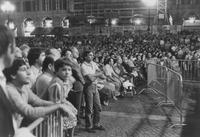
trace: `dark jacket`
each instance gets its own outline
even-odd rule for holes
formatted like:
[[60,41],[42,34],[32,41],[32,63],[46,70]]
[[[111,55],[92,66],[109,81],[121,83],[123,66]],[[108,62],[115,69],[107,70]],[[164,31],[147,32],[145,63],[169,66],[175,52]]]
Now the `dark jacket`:
[[11,107],[10,103],[5,94],[1,86],[0,87],[0,137],[13,137],[14,135],[14,131],[12,119],[12,114]]

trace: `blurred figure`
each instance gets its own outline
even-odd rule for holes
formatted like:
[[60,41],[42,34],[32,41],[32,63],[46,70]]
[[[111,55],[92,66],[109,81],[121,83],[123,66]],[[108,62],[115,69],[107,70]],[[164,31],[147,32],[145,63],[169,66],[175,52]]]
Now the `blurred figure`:
[[22,56],[24,59],[28,59],[27,58],[30,48],[27,44],[24,44],[19,47],[22,52]]
[[10,30],[9,30],[4,26],[0,25],[0,137],[13,137],[14,133],[14,126],[16,129],[16,123],[15,126],[12,120],[12,116],[11,105],[8,99],[8,93],[6,89],[6,79],[3,73],[1,72],[6,68],[7,68],[11,66],[15,57],[15,48],[16,48],[14,36]]
[[20,48],[16,47],[15,52],[15,58],[22,58],[22,50],[21,52]]
[[26,63],[28,66],[29,64],[29,62],[27,56],[28,58],[28,55],[30,48],[27,44],[24,44],[19,47],[21,49],[22,53],[22,57]]
[[46,51],[46,56],[49,56],[53,58],[55,62],[57,60],[61,57],[60,51],[54,48],[51,48]]
[[72,72],[73,72],[72,74],[76,81],[75,82],[73,85],[73,89],[69,94],[68,98],[71,103],[75,106],[78,111],[77,120],[78,120],[78,124],[82,123],[80,121],[80,112],[81,104],[83,93],[83,86],[85,83],[85,81],[82,75],[80,65],[79,65],[77,60],[79,57],[79,52],[77,48],[76,47],[72,47],[71,49],[72,53],[72,57],[71,59],[68,57],[69,60],[66,60],[72,64]]
[[36,92],[34,88],[35,88],[34,84],[35,84],[37,78],[41,73],[42,75],[42,64],[45,58],[45,52],[40,48],[34,48],[30,49],[28,56],[28,58],[30,66],[30,87],[33,88],[33,91]]
[[47,56],[44,61],[42,67],[42,69],[43,73],[37,78],[35,86],[36,88],[36,92],[39,97],[45,100],[48,100],[48,87],[50,83],[54,76],[54,62],[55,62],[53,58],[49,56]]

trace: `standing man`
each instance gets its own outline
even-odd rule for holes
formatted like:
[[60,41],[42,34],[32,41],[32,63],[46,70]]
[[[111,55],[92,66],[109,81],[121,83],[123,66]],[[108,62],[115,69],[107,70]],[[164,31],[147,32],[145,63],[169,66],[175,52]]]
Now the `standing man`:
[[10,30],[9,30],[4,26],[0,25],[0,137],[12,137],[14,134],[14,128],[12,118],[12,113],[10,109],[11,108],[10,105],[8,98],[8,94],[6,90],[6,79],[2,72],[5,68],[7,68],[11,66],[15,57],[15,50],[16,46],[15,45],[15,41],[14,36]]
[[52,80],[54,76],[54,62],[55,62],[53,58],[49,56],[47,56],[44,61],[42,67],[42,69],[43,73],[39,76],[38,77],[35,84],[36,92],[37,94],[41,99],[48,100],[48,89],[49,85]]
[[90,133],[95,133],[95,130],[105,130],[105,128],[101,125],[100,124],[100,118],[101,106],[99,93],[97,89],[97,78],[105,78],[105,77],[100,71],[96,63],[94,62],[93,61],[93,55],[92,51],[85,51],[84,54],[84,58],[85,60],[81,66],[83,76],[85,77],[86,83],[84,89],[85,98],[86,106],[86,131]]
[[38,76],[42,74],[42,65],[45,58],[45,52],[40,48],[34,48],[30,49],[30,50],[28,54],[28,58],[27,56],[30,66],[30,73],[31,71],[30,80],[30,87],[34,90],[32,91],[36,92],[35,89],[35,83]]
[[[72,47],[71,50],[71,56],[66,57],[66,59],[65,60],[71,64],[72,68],[73,76],[75,79],[76,80],[73,85],[73,91],[69,92],[68,99],[74,106],[77,110],[78,112],[77,116],[78,124],[82,123],[80,121],[80,112],[81,104],[83,93],[83,86],[85,83],[85,81],[82,75],[80,65],[78,63],[77,59],[79,56],[79,52],[77,48],[76,47]],[[69,50],[68,52],[70,52]]]

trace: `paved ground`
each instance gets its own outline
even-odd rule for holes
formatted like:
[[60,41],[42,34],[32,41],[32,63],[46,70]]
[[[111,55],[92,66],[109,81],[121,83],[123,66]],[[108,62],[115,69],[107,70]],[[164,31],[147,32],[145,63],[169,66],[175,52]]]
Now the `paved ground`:
[[[103,111],[101,115],[101,123],[106,127],[106,131],[99,131],[94,134],[88,133],[84,131],[84,125],[78,128],[78,133],[77,137],[180,137],[182,133],[182,128],[173,128],[169,127],[174,123],[175,124],[179,122],[179,118],[177,113],[173,107],[169,107],[163,108],[158,106],[159,101],[164,100],[155,96],[150,93],[147,94],[137,95],[133,97],[128,97],[121,99],[117,101],[112,101],[108,107],[103,107]],[[169,117],[173,117],[173,122],[169,118]],[[190,137],[192,136],[187,136]]]

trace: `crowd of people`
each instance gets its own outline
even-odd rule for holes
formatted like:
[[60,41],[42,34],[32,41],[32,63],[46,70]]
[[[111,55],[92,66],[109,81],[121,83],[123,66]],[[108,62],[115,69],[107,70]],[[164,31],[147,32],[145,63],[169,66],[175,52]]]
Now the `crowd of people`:
[[4,26],[0,26],[0,115],[0,136],[10,137],[14,135],[21,126],[22,128],[27,119],[35,119],[49,114],[58,110],[63,111],[64,117],[63,119],[65,134],[70,137],[74,137],[74,130],[76,126],[81,125],[81,116],[84,115],[86,132],[94,133],[98,130],[106,130],[104,126],[100,124],[100,113],[103,105],[108,107],[110,99],[116,101],[120,98],[125,96],[127,91],[132,91],[137,88],[140,84],[144,84],[147,78],[147,63],[153,63],[168,66],[181,74],[180,65],[176,60],[198,60],[200,56],[199,47],[200,49],[200,36],[198,33],[184,32],[177,34],[172,34],[164,33],[159,35],[146,33],[134,34],[129,33],[125,34],[118,33],[110,36],[71,36],[59,38],[49,37],[36,37],[26,38],[22,37],[14,38],[11,31]]

